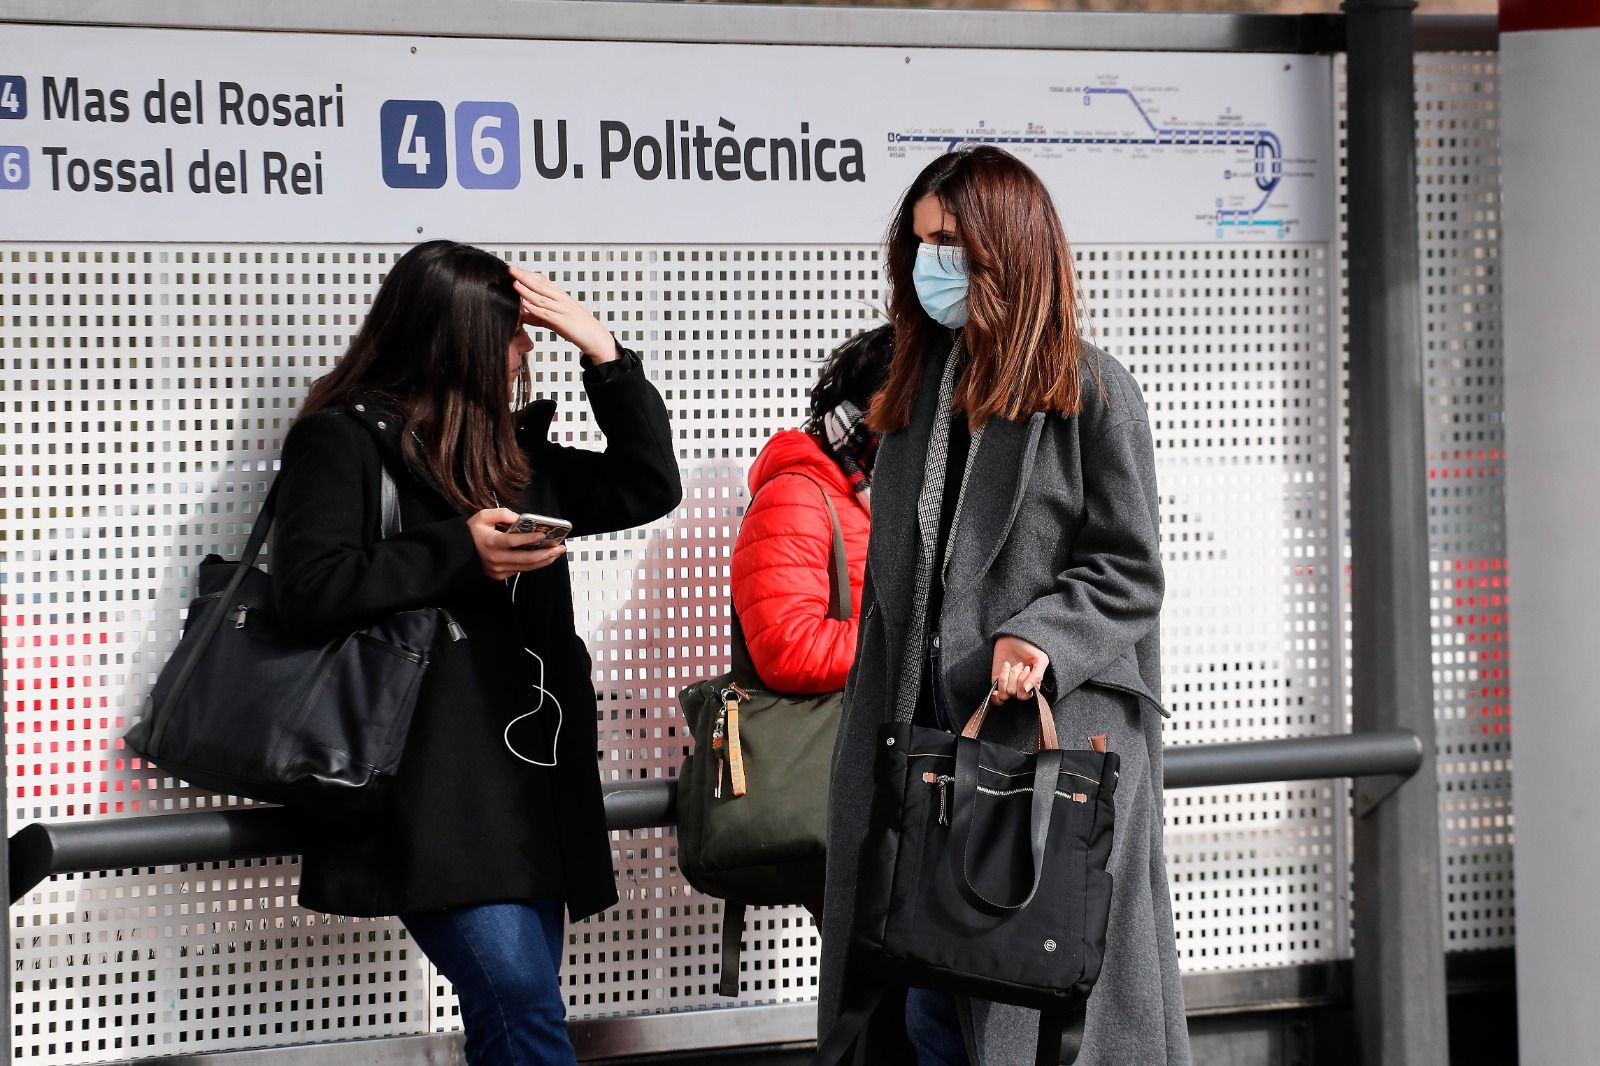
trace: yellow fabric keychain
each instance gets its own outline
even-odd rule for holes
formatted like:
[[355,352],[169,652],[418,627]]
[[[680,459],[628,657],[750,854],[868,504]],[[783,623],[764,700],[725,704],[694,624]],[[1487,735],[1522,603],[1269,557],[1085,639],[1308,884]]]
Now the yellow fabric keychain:
[[742,751],[739,728],[739,700],[730,698],[725,704],[727,753],[732,787],[734,797],[744,796],[747,791],[746,777],[742,759]]

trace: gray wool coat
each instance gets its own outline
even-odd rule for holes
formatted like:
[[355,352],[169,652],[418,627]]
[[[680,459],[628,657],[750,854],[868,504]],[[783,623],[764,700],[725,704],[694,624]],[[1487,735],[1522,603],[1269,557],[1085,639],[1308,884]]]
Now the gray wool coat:
[[[1048,694],[1064,747],[1087,747],[1089,735],[1104,733],[1121,759],[1113,849],[1108,865],[1114,884],[1104,968],[1089,1004],[1080,1066],[1178,1066],[1190,1060],[1163,846],[1160,680],[1158,616],[1163,593],[1152,441],[1141,391],[1124,367],[1096,348],[1084,346],[1085,371],[1097,366],[1103,391],[1086,371],[1083,411],[1072,418],[1037,413],[1022,423],[991,419],[981,436],[945,563],[946,593],[940,619],[944,691],[953,714],[963,721],[978,707],[989,684],[993,640],[1009,633],[1043,649],[1051,659]],[[850,676],[830,780],[828,853],[819,1001],[819,1031],[825,1036],[840,1011],[846,983],[855,981],[847,951],[872,784],[876,729],[892,715],[903,643],[913,606],[914,559],[919,532],[915,511],[945,356],[930,358],[911,425],[884,437],[874,471],[872,524],[857,657]],[[974,1066],[1012,1066],[1033,1061],[1037,1014],[1022,1008],[963,999],[958,1008]],[[1027,748],[1033,731],[1026,705],[1012,702],[991,713],[984,737]]]

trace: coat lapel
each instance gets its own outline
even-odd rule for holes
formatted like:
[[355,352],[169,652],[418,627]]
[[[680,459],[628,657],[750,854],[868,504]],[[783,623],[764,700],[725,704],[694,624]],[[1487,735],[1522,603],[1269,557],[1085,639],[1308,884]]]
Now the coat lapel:
[[945,569],[946,603],[986,573],[1006,540],[1028,486],[1041,433],[1047,414],[1040,412],[1019,423],[992,417],[985,425],[975,456],[953,541],[948,550]]
[[905,430],[885,435],[874,469],[872,492],[872,521],[869,546],[869,557],[876,599],[887,618],[899,626],[907,621],[911,611],[919,534],[915,508],[921,489],[941,376],[949,348],[930,356],[925,366],[911,422]]

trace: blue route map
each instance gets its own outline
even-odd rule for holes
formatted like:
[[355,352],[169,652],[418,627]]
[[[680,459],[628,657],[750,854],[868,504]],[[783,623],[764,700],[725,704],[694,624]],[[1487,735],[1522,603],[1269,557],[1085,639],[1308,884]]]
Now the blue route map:
[[[1052,109],[1063,115],[1057,122],[1028,122],[1019,126],[996,125],[984,120],[966,127],[892,130],[888,136],[891,153],[908,158],[919,152],[947,151],[961,144],[986,143],[1002,146],[1046,169],[1052,161],[1069,161],[1094,171],[1106,168],[1108,183],[1113,168],[1143,163],[1146,171],[1163,160],[1196,164],[1145,179],[1149,183],[1171,185],[1159,195],[1179,198],[1194,211],[1193,220],[1213,228],[1214,238],[1249,237],[1290,238],[1302,221],[1284,182],[1311,179],[1316,158],[1287,160],[1283,136],[1269,124],[1230,109],[1207,117],[1183,116],[1183,92],[1176,88],[1135,89],[1115,83],[1115,77],[1105,76],[1099,84],[1052,88]],[[1312,182],[1304,181],[1306,194],[1312,192]],[[1062,114],[1058,101],[1070,103]]]

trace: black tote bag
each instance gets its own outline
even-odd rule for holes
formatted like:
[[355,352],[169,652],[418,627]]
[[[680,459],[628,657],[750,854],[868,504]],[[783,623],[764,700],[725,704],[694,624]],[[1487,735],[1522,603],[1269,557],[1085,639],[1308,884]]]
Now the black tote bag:
[[847,1062],[886,985],[927,987],[1040,1010],[1037,1066],[1074,1062],[1081,1039],[1084,1007],[1101,969],[1111,895],[1111,877],[1105,869],[1111,848],[1119,757],[1105,750],[1105,737],[1090,737],[1091,750],[1061,750],[1048,703],[1040,695],[1034,752],[1023,752],[978,739],[991,702],[987,697],[959,735],[896,720],[880,727],[874,775],[875,789],[859,877],[851,959],[867,978],[817,1052],[817,1066]]
[[[281,804],[349,825],[368,824],[383,808],[400,760],[439,621],[439,609],[406,610],[320,646],[300,640],[278,619],[270,577],[254,565],[270,526],[277,489],[275,481],[239,560],[232,563],[213,553],[200,564],[183,636],[158,678],[141,719],[124,736],[129,748],[165,771],[213,791]],[[385,469],[380,488],[383,537],[399,531],[398,502],[393,482]]]

